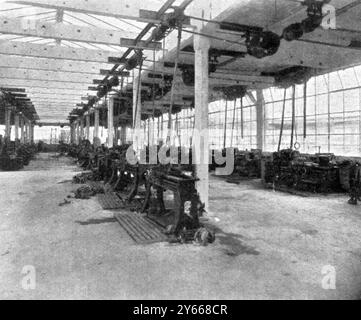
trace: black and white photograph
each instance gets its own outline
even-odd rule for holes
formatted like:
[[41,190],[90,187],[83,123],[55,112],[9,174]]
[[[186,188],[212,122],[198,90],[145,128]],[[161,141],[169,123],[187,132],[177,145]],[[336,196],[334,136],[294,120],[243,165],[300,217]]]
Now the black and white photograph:
[[61,300],[110,300],[133,304],[127,308],[128,318],[186,318],[190,316],[234,318],[232,302],[242,300],[361,300],[361,0],[0,0],[0,300]]

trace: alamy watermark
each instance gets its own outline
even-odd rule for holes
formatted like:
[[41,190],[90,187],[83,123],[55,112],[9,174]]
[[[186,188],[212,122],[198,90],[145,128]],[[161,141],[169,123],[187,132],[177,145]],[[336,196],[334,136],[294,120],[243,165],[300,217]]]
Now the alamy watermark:
[[322,288],[325,290],[336,290],[336,268],[330,265],[327,265],[322,268],[321,273],[323,275],[322,282]]
[[29,265],[22,267],[21,273],[23,276],[21,280],[21,288],[27,291],[36,289],[36,270],[34,266]]
[[[144,132],[140,130],[136,130],[133,134],[133,139],[134,143],[128,149],[126,155],[126,159],[129,164],[134,165],[140,164],[145,165],[155,165],[159,164],[166,165],[205,165],[216,164],[217,166],[215,174],[224,176],[233,174],[234,168],[234,158],[235,148],[226,148],[223,152],[217,150],[209,151],[208,144],[209,130],[206,129],[201,131],[194,130],[191,136],[187,134],[182,135],[182,141],[191,141],[192,148],[179,147],[169,142],[159,146],[155,145],[146,147],[140,145],[140,138]],[[169,141],[174,141],[179,137],[176,132],[172,131],[167,135],[170,137]]]

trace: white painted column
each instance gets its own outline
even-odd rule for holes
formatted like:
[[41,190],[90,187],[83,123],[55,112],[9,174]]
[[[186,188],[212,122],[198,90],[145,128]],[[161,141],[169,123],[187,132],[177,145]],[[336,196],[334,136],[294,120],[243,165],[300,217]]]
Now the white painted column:
[[24,124],[25,128],[25,143],[29,143],[29,121],[26,117],[25,119],[25,126]]
[[114,146],[114,98],[110,97],[108,100],[108,147],[111,148]]
[[70,143],[73,143],[75,139],[74,136],[74,131],[75,133],[74,127],[74,123],[72,123],[74,122],[70,123]]
[[121,125],[120,130],[120,139],[121,145],[125,145],[127,141],[126,140],[126,133],[127,127],[125,125]]
[[14,117],[15,127],[15,140],[18,140],[20,136],[19,133],[20,122],[20,118],[18,113],[16,113]]
[[81,139],[80,134],[80,120],[81,119],[77,120],[76,125],[76,143],[79,144]]
[[264,122],[265,118],[265,102],[263,94],[263,91],[259,89],[256,93],[257,97],[256,106],[256,116],[257,122],[256,120],[257,126],[257,149],[264,150],[265,132]]
[[11,108],[12,107],[5,105],[5,138],[9,138],[10,140],[11,134]]
[[27,143],[29,143],[31,138],[31,132],[30,134],[31,129],[30,126],[31,128],[31,123],[28,119],[27,124]]
[[26,129],[27,122],[26,122],[27,120],[23,115],[22,120],[22,143],[26,143],[27,141],[27,127]]
[[80,140],[83,140],[84,138],[84,119],[83,115],[80,119]]
[[[208,210],[209,202],[209,171],[208,167],[209,151],[208,122],[208,102],[209,79],[208,70],[209,69],[208,62],[210,43],[208,38],[196,34],[194,37],[195,61],[195,129],[201,137],[201,139],[194,139],[193,149],[194,151],[194,158],[196,162],[196,174],[199,180],[196,185],[201,200],[205,205],[205,209]],[[202,31],[198,29],[197,32]]]
[[90,138],[90,118],[89,111],[85,117],[86,121],[86,139],[89,140]]
[[72,143],[77,144],[78,139],[77,132],[77,123],[75,120],[72,124],[73,128],[73,138]]
[[94,138],[99,138],[99,110],[97,107],[94,112]]
[[20,129],[21,135],[20,139],[21,143],[25,143],[25,127],[24,129],[25,123],[24,117],[25,116],[21,115],[20,120]]
[[27,121],[28,121],[26,117],[23,116],[23,134],[24,138],[23,139],[23,143],[27,143],[28,141],[28,132]]
[[29,141],[30,143],[34,143],[34,124],[35,123],[31,122],[29,124]]

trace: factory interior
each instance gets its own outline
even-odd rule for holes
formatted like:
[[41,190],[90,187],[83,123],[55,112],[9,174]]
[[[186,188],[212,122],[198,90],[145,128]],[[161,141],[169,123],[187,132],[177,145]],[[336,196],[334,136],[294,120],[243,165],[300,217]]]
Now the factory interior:
[[361,81],[361,0],[108,0],[0,0],[0,299],[173,300],[193,299],[222,300],[357,300],[361,298]]

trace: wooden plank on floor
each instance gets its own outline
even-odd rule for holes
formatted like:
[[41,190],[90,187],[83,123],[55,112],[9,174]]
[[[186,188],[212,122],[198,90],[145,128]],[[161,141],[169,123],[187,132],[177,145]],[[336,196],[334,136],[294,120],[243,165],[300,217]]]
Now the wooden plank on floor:
[[135,213],[116,213],[114,216],[118,221],[121,226],[128,234],[137,244],[148,244],[167,241],[168,237],[164,233],[160,226],[152,223],[145,217],[139,214]]

